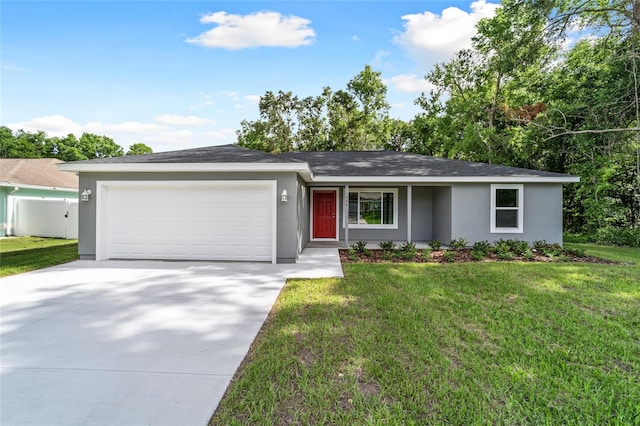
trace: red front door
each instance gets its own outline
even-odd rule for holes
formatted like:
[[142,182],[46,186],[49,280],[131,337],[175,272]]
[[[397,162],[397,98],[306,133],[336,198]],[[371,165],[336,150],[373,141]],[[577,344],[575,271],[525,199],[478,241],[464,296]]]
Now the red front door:
[[336,191],[313,191],[313,238],[321,238],[336,239]]

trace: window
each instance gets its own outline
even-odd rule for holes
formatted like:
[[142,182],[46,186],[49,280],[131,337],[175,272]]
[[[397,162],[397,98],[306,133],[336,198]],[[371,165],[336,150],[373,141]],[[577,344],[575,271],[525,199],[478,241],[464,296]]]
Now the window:
[[491,233],[523,233],[523,185],[517,184],[493,184],[491,187]]
[[360,189],[349,191],[348,206],[349,211],[348,218],[348,223],[350,228],[397,228],[396,218],[397,216],[397,189]]

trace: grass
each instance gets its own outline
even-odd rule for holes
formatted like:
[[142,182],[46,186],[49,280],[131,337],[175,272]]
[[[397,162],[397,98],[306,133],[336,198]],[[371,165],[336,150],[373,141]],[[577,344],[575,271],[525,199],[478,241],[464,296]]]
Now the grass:
[[50,238],[30,237],[17,237],[13,238],[6,238],[0,239],[0,277],[3,277],[72,261],[78,259],[78,245],[76,240],[70,240]]
[[269,318],[211,420],[212,425],[261,424],[519,424],[640,424],[640,249],[619,249],[577,244],[589,253],[636,264],[614,265],[558,263],[345,264],[345,279],[290,280],[280,296]]

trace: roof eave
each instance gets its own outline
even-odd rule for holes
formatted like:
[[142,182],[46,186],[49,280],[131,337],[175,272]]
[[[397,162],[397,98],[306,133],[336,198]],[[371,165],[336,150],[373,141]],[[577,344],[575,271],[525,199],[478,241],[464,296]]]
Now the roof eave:
[[579,177],[567,175],[568,176],[439,176],[336,176],[315,176],[314,183],[335,183],[339,182],[350,183],[417,183],[573,183],[581,181]]
[[51,186],[41,185],[35,185],[18,183],[6,182],[0,182],[0,187],[12,187],[20,189],[25,189],[48,190],[56,191],[75,192],[79,192],[78,188],[55,187]]
[[313,181],[313,174],[307,163],[262,163],[254,162],[246,163],[242,162],[230,163],[91,163],[77,164],[71,163],[62,163],[57,165],[58,169],[63,171],[81,173],[119,172],[128,173],[179,172],[295,172],[300,174],[306,182]]

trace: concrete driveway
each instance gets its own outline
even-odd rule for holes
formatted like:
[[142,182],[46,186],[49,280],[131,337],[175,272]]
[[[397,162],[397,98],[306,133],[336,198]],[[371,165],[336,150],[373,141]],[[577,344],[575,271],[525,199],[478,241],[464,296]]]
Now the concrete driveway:
[[342,276],[336,249],[315,249],[295,265],[197,263],[185,262],[102,262],[80,261],[0,280],[0,403],[0,425],[206,425],[288,277]]

